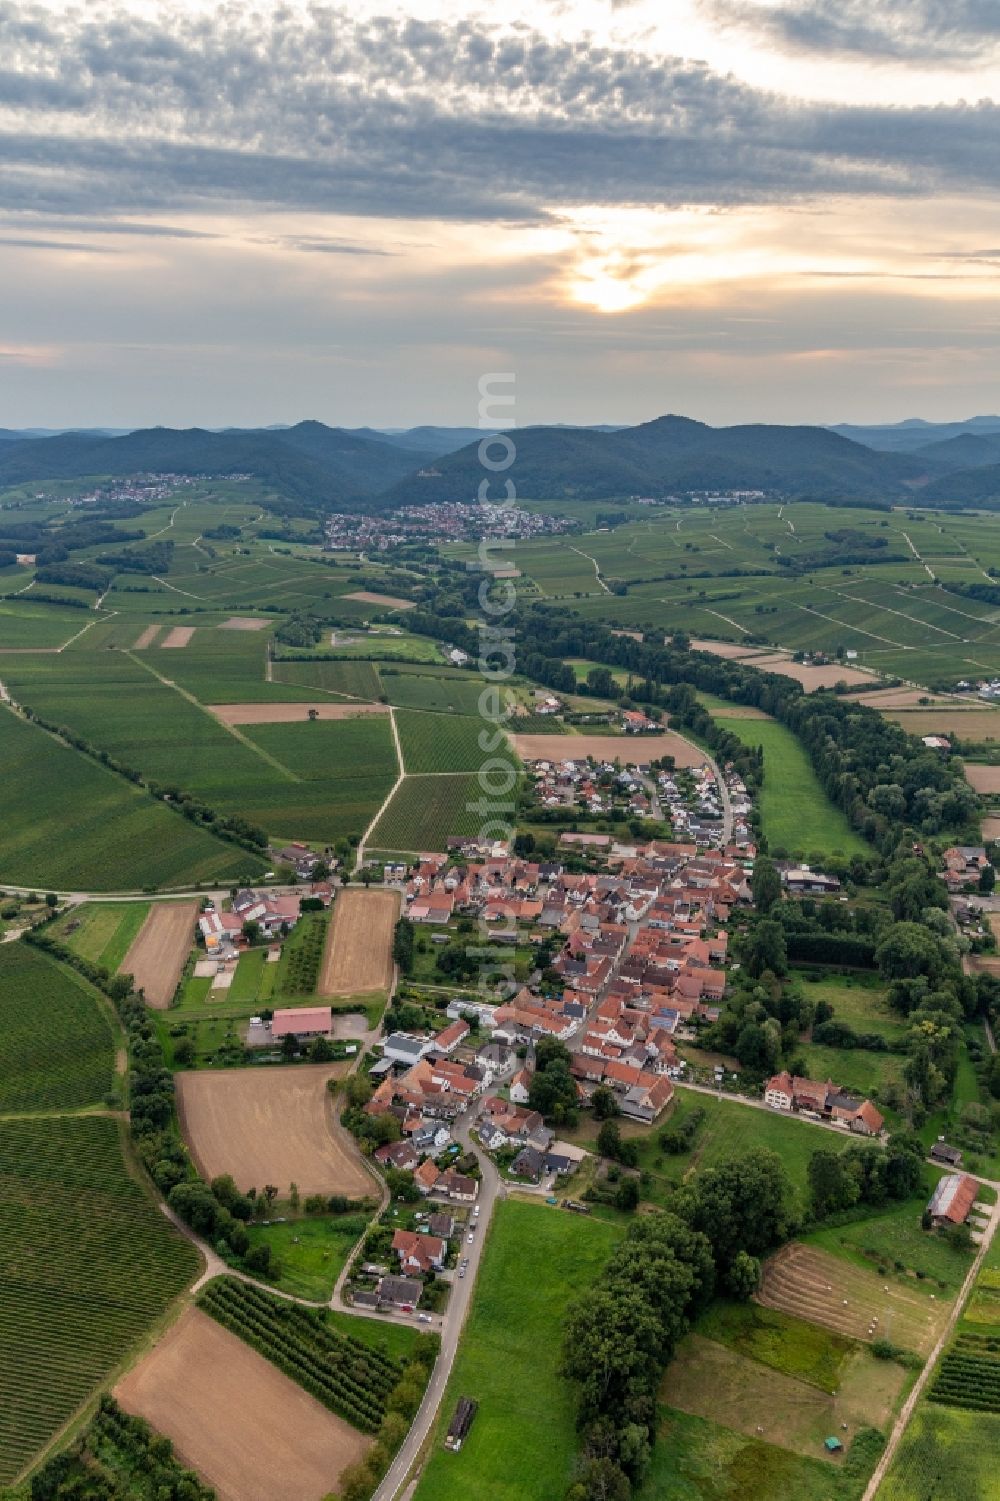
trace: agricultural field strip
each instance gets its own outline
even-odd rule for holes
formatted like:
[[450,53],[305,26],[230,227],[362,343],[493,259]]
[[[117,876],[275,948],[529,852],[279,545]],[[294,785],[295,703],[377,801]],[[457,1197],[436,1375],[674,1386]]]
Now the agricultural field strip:
[[209,717],[213,723],[220,725],[231,736],[260,759],[272,767],[285,780],[292,782],[301,782],[302,778],[298,776],[282,763],[245,735],[235,726],[226,722],[215,715],[191,693],[177,683],[162,676],[153,666],[137,656],[130,650],[123,654],[146,670],[166,688],[173,691]]

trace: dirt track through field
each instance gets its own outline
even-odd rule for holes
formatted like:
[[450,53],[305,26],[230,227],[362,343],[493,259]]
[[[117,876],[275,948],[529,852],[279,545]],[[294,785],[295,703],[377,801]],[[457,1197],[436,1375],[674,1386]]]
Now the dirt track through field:
[[570,735],[529,735],[515,734],[510,737],[516,753],[524,761],[547,760],[551,761],[584,760],[589,756],[601,761],[620,760],[622,764],[646,765],[666,755],[673,756],[677,766],[703,765],[706,759],[705,754],[678,735],[668,731],[664,734],[644,736]]
[[155,623],[146,627],[141,633],[134,643],[133,649],[143,649],[149,647],[161,629],[160,625]]
[[224,630],[247,631],[255,631],[263,629],[269,622],[264,618],[234,616],[221,623],[219,628]]
[[220,1501],[317,1501],[337,1488],[342,1470],[364,1457],[371,1442],[320,1403],[239,1338],[198,1308],[190,1308],[116,1387],[114,1395],[126,1411],[143,1417],[173,1442],[179,1459],[213,1486]]
[[250,703],[207,705],[209,710],[227,725],[291,723],[308,721],[311,712],[321,721],[341,721],[372,714],[388,715],[388,705],[361,702],[341,703],[319,702],[313,706],[306,703],[256,702]]
[[399,916],[400,900],[396,892],[384,890],[367,890],[351,887],[342,890],[336,901],[328,935],[318,993],[323,997],[357,994],[390,988],[393,972],[392,949],[394,927]]
[[182,1132],[204,1179],[230,1172],[242,1191],[272,1183],[285,1195],[294,1181],[302,1193],[340,1193],[357,1198],[375,1192],[375,1184],[363,1166],[356,1144],[339,1122],[326,1083],[346,1073],[349,1063],[338,1064],[275,1066],[219,1071],[184,1072],[176,1076],[178,1114]]
[[399,610],[407,610],[415,608],[415,601],[368,591],[357,591],[343,596],[343,598]]
[[173,627],[160,643],[160,648],[183,648],[187,646],[195,633],[195,627]]
[[192,946],[199,907],[197,902],[155,902],[121,964],[119,972],[132,975],[136,988],[143,989],[148,1004],[156,1009],[165,1009],[169,1006],[180,979],[187,956]]

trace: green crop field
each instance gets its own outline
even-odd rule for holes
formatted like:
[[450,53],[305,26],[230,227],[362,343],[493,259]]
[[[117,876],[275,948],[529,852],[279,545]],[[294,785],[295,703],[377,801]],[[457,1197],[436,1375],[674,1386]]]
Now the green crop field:
[[70,909],[58,919],[52,930],[55,936],[88,961],[103,966],[112,974],[117,970],[138,933],[149,911],[149,904],[141,901],[124,902],[90,902]]
[[294,685],[302,688],[321,690],[326,694],[341,695],[369,701],[377,699],[382,691],[377,668],[368,661],[341,661],[337,660],[289,661],[277,660],[272,665],[273,682]]
[[386,665],[379,670],[383,689],[391,704],[401,707],[480,717],[480,701],[485,685],[481,678],[472,673],[450,676],[428,675],[422,672],[406,671]]
[[[563,1321],[568,1304],[595,1283],[621,1232],[621,1225],[581,1218],[538,1204],[502,1200],[496,1206],[472,1307],[443,1401],[432,1454],[417,1487],[416,1501],[523,1501],[527,1497],[561,1497],[566,1489],[577,1444],[572,1392],[559,1373]],[[459,1454],[445,1453],[441,1444],[458,1400],[464,1394],[481,1404],[468,1438]]]
[[0,1316],[0,1483],[11,1482],[125,1358],[197,1272],[198,1254],[169,1224],[122,1159],[122,1124],[104,1116],[0,1121]]
[[109,1092],[113,1083],[114,1047],[111,1024],[95,993],[79,975],[28,944],[16,942],[0,946],[0,1114],[58,1109],[69,1110],[99,1103]]
[[404,766],[408,774],[476,772],[487,758],[479,743],[479,735],[485,729],[487,733],[486,744],[491,745],[496,737],[482,720],[469,717],[449,716],[412,710],[399,710],[395,716],[402,749]]
[[716,1300],[696,1322],[697,1332],[703,1337],[717,1342],[754,1361],[834,1394],[841,1385],[843,1363],[861,1348],[858,1342],[815,1324],[754,1303],[740,1304]]
[[837,851],[847,854],[871,852],[865,840],[852,829],[844,813],[830,802],[821,785],[803,746],[789,729],[777,722],[720,717],[716,721],[750,746],[762,746],[764,753],[764,778],[759,800],[762,825],[772,850],[830,853]]
[[125,890],[211,880],[230,881],[244,874],[255,875],[263,870],[262,860],[222,841],[157,802],[115,774],[0,707],[0,762],[4,769],[4,824],[0,879],[61,889]]
[[888,1474],[879,1489],[877,1501],[981,1501],[994,1501],[998,1494],[997,1473],[997,1456],[1000,1452],[1000,1417],[979,1412],[975,1413],[921,1402],[905,1433]]
[[369,849],[416,852],[444,850],[448,835],[473,835],[483,823],[483,816],[469,807],[478,803],[483,795],[475,775],[406,776],[376,825],[368,842]]

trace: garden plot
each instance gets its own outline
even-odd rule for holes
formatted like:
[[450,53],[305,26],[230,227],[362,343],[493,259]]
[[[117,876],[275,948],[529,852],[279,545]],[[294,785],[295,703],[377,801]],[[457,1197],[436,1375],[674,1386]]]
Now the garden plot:
[[319,1501],[337,1487],[342,1471],[363,1457],[371,1443],[255,1351],[200,1310],[192,1307],[115,1389],[115,1397],[126,1411],[141,1416],[173,1441],[179,1459],[200,1473],[223,1501]]
[[861,1341],[883,1337],[900,1346],[926,1356],[933,1347],[947,1320],[949,1299],[910,1290],[896,1281],[887,1283],[876,1273],[850,1264],[826,1252],[794,1242],[785,1247],[766,1263],[757,1300],[763,1305],[814,1322]]
[[303,1195],[341,1193],[349,1197],[361,1197],[373,1191],[373,1183],[362,1162],[355,1142],[339,1124],[327,1086],[329,1079],[342,1077],[350,1065],[343,1063],[209,1072],[186,1072],[176,1075],[178,1113],[182,1132],[202,1176],[208,1180],[229,1172],[243,1191],[272,1182],[283,1194],[294,1181]]

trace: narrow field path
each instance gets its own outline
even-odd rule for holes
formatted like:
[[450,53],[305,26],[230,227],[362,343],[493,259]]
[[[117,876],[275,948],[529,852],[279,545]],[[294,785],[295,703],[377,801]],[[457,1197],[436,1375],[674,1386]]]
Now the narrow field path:
[[596,580],[603,591],[608,594],[612,592],[603,580],[598,563],[592,556],[587,554],[577,547],[570,546],[569,550],[584,558],[592,564],[594,568]]
[[389,716],[398,767],[397,778],[389,792],[364,832],[357,848],[354,869],[359,870],[363,862],[365,847],[378,823],[407,776],[396,719],[396,710],[390,705]]

